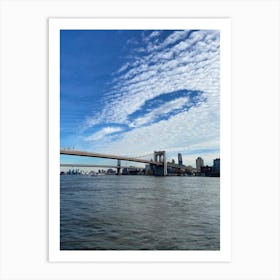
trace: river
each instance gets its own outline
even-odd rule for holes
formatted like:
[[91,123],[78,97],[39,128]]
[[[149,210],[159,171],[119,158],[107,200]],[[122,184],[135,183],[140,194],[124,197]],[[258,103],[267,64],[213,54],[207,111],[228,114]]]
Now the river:
[[112,175],[100,176],[60,175],[60,250],[220,250],[220,179],[211,177],[173,176],[162,177],[146,176],[118,176]]

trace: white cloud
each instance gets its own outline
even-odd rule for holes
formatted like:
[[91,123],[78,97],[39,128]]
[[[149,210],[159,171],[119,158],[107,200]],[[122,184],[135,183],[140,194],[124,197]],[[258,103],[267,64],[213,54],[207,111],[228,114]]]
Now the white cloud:
[[129,67],[129,63],[125,63],[120,69],[118,69],[117,73],[120,73],[124,71]]
[[110,135],[114,133],[123,131],[123,128],[119,127],[107,127],[103,128],[97,132],[85,138],[86,141],[94,141],[99,140],[105,137],[106,136]]
[[149,38],[152,38],[157,37],[162,33],[159,31],[153,31],[149,36]]
[[157,117],[165,115],[175,110],[181,109],[182,108],[187,105],[189,101],[189,97],[181,97],[164,104],[151,111],[142,117],[140,117],[134,120],[130,125],[132,127],[136,127],[141,126],[145,124],[153,122]]
[[148,49],[147,47],[148,52],[150,52],[163,49],[172,44],[176,43],[176,42],[185,38],[189,32],[188,30],[183,30],[179,31],[176,31],[174,32],[165,39],[162,44],[156,45],[148,45]]
[[162,149],[168,152],[180,151],[184,150],[190,153],[201,149],[205,150],[210,149],[217,149],[219,142],[219,125],[214,116],[211,116],[209,111],[205,109],[205,104],[201,104],[200,106],[191,108],[190,110],[171,117],[167,120],[163,120],[148,126],[142,127],[126,132],[124,132],[120,141],[113,142],[108,146],[102,147],[102,151],[108,153],[126,154],[141,153],[147,153]]

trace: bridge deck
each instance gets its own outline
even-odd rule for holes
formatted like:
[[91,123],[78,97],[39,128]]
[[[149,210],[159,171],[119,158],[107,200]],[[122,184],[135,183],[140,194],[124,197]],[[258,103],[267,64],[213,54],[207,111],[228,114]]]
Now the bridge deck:
[[127,166],[108,165],[92,164],[75,164],[77,163],[63,164],[63,163],[59,165],[62,167],[90,167],[107,168],[116,168],[114,169],[122,168],[120,169],[126,168],[131,169],[129,168],[141,169],[144,167]]
[[60,154],[78,156],[90,157],[103,158],[112,159],[128,161],[144,163],[147,164],[160,165],[164,164],[161,162],[150,162],[152,161],[137,158],[120,156],[114,155],[97,153],[81,151],[74,150],[70,150],[60,149]]

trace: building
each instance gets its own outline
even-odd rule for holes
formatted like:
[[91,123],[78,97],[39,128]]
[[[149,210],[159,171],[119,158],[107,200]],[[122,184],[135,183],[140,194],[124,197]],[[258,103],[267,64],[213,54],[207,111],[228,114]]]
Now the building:
[[116,171],[110,168],[110,169],[107,170],[106,174],[111,175],[116,175]]
[[179,165],[183,165],[182,154],[180,153],[178,153],[178,163]]
[[142,168],[138,168],[130,166],[131,167],[127,167],[123,168],[122,175],[143,175],[145,174],[143,169]]
[[213,162],[213,166],[212,175],[215,176],[220,176],[220,159],[218,158],[216,159],[214,159]]
[[212,167],[207,165],[202,167],[201,166],[200,175],[201,176],[205,176],[209,177],[212,176]]
[[220,172],[220,159],[218,158],[216,159],[214,159],[213,162],[213,171],[216,172]]
[[148,164],[146,165],[145,166],[145,175],[153,175],[153,171],[151,167],[152,166]]
[[201,172],[201,168],[204,167],[204,162],[202,158],[200,157],[199,156],[196,160],[196,166],[197,172]]

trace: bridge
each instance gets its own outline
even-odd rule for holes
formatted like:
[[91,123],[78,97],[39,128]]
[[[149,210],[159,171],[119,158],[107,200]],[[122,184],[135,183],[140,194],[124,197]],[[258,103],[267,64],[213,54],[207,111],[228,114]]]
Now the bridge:
[[60,149],[60,155],[67,155],[98,158],[113,159],[117,159],[117,165],[97,165],[71,164],[61,164],[61,166],[82,167],[98,167],[113,168],[117,168],[117,174],[120,175],[121,168],[127,168],[121,165],[121,160],[124,161],[136,162],[143,163],[150,166],[153,175],[158,176],[167,176],[167,167],[183,170],[187,170],[185,166],[181,164],[169,163],[166,159],[166,151],[154,151],[154,160],[147,160],[135,157],[129,157],[117,155],[99,153],[83,151],[76,150]]
[[124,166],[112,165],[96,164],[78,164],[76,163],[64,164],[63,163],[59,165],[62,167],[90,167],[107,168],[115,169],[119,168],[123,169],[124,168],[134,168],[136,169],[140,167],[132,166]]
[[127,161],[138,162],[148,164],[158,165],[162,165],[162,162],[151,162],[151,161],[138,158],[134,157],[128,157],[116,155],[106,154],[90,152],[74,150],[61,149],[60,152],[60,154],[69,155],[80,156],[89,157],[100,158],[113,159]]

